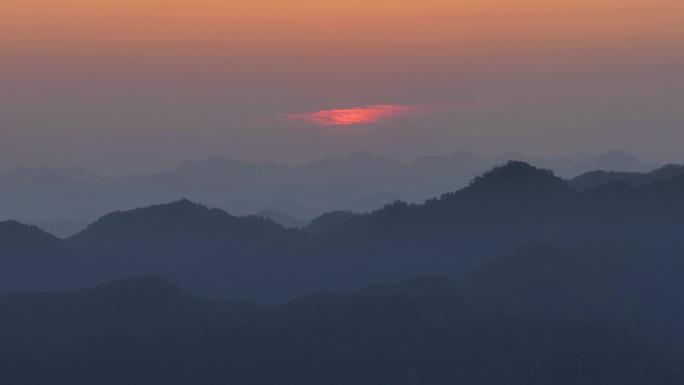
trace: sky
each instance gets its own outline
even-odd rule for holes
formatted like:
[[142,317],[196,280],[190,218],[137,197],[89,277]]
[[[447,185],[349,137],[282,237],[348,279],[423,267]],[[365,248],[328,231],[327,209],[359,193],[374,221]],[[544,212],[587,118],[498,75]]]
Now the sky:
[[7,0],[0,2],[0,170],[18,166],[79,164],[104,173],[163,170],[182,160],[217,156],[295,164],[366,150],[400,160],[468,149],[491,155],[512,150],[546,155],[626,150],[648,160],[684,162],[680,149],[684,134],[684,2],[677,0],[229,0]]

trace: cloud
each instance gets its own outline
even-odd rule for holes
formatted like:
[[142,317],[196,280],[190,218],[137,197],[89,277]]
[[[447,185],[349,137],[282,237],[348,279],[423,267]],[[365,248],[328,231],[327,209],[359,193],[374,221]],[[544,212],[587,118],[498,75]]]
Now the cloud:
[[347,109],[340,109],[324,110],[316,112],[284,115],[284,118],[292,121],[307,121],[318,125],[329,126],[355,125],[379,123],[390,118],[424,111],[429,106],[419,105],[372,105],[368,106]]

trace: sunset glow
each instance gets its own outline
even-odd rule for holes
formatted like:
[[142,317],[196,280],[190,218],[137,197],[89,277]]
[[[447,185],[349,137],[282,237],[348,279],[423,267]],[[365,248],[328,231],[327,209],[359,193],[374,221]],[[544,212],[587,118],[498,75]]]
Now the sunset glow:
[[[0,165],[39,165],[59,161],[66,166],[95,161],[104,173],[138,171],[138,159],[154,170],[181,159],[202,157],[208,153],[237,157],[305,163],[335,154],[341,156],[362,148],[404,159],[429,153],[448,153],[458,148],[493,153],[512,150],[596,153],[615,148],[630,150],[649,142],[656,157],[666,152],[679,158],[684,135],[681,102],[684,98],[684,0],[298,0],[12,0],[0,2]],[[50,145],[30,153],[35,138],[43,138]]]
[[348,109],[340,109],[326,110],[310,113],[285,115],[287,119],[295,121],[308,121],[320,125],[328,126],[365,124],[378,123],[389,118],[414,113],[423,110],[425,106],[397,105],[374,105]]

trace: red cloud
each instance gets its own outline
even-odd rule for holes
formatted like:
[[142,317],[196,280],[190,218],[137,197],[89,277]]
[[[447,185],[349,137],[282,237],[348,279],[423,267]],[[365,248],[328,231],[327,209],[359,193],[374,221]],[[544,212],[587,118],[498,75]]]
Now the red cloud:
[[369,106],[347,109],[342,109],[326,110],[310,113],[285,115],[285,119],[299,121],[308,121],[320,125],[330,126],[341,125],[351,125],[377,123],[392,117],[414,113],[424,109],[426,106],[400,105],[373,105]]

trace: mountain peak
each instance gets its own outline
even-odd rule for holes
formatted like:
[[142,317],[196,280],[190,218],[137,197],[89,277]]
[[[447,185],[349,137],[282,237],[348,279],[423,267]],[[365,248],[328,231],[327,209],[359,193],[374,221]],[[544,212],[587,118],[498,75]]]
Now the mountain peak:
[[36,226],[26,225],[16,221],[9,220],[0,222],[0,246],[9,246],[13,247],[26,245],[27,246],[38,245],[50,242],[58,241],[58,239],[50,234],[42,230]]
[[23,224],[23,223],[13,220],[7,220],[5,221],[0,221],[0,233],[7,233],[11,232],[17,234],[20,232],[30,233],[28,232],[41,233],[45,233],[36,226]]
[[237,234],[245,235],[267,233],[271,230],[284,228],[268,220],[248,217],[239,218],[219,209],[211,209],[201,204],[182,199],[174,202],[146,207],[123,212],[119,211],[106,215],[72,238],[75,242],[86,243],[102,243],[115,245],[119,242],[138,242],[142,244],[149,241],[166,243],[183,238],[212,239],[227,237]]
[[191,208],[189,207],[198,208],[205,208],[207,207],[203,205],[198,203],[193,202],[186,198],[184,198],[177,201],[171,202],[167,204],[163,205],[159,205],[157,206],[176,207],[182,207]]
[[490,195],[499,195],[511,198],[521,198],[527,200],[540,198],[546,200],[553,197],[568,196],[577,192],[563,180],[555,175],[551,170],[535,167],[525,162],[512,160],[505,164],[494,168],[480,176],[476,177],[463,191],[469,193],[473,193],[481,198]]
[[206,212],[211,211],[208,207],[200,203],[193,202],[185,198],[183,199],[163,204],[159,204],[123,212],[115,212],[115,214],[138,213],[162,214],[183,215],[184,213],[191,214]]
[[555,183],[562,180],[554,175],[553,171],[546,169],[534,167],[526,162],[511,160],[505,164],[494,168],[480,176],[475,178],[470,185],[476,187],[482,185],[488,185],[519,184],[531,182],[543,183]]

